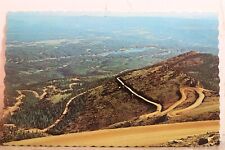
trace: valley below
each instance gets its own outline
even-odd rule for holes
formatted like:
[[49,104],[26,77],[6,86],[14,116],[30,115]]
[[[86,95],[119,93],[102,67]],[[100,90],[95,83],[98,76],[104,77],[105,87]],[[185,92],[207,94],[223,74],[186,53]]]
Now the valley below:
[[60,13],[11,12],[7,16],[5,77],[4,106],[3,115],[0,121],[0,144],[8,146],[58,146],[127,147],[172,146],[176,147],[197,146],[214,146],[219,145],[219,131],[220,109],[219,80],[218,37],[218,17],[214,14],[172,14],[164,13],[142,16],[128,16],[124,14],[113,16],[102,16]]

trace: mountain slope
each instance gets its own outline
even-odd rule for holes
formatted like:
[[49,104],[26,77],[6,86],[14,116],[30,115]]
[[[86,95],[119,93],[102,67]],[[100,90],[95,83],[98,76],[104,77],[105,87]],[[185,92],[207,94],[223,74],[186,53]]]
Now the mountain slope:
[[[124,72],[118,75],[124,83],[134,91],[145,98],[162,106],[162,111],[167,110],[172,105],[181,99],[180,87],[201,87],[205,89],[202,94],[204,95],[202,102],[189,113],[184,112],[185,115],[180,115],[173,117],[168,117],[166,113],[162,115],[151,117],[144,117],[155,111],[156,107],[133,94],[122,85],[118,81],[116,78],[108,79],[92,90],[73,100],[68,108],[68,113],[63,117],[61,121],[50,130],[49,133],[56,134],[68,132],[78,132],[90,130],[95,130],[105,128],[113,128],[133,126],[154,124],[179,122],[201,120],[212,120],[219,119],[219,105],[218,86],[219,82],[218,73],[218,58],[215,56],[193,52],[189,52],[148,67]],[[180,109],[188,107],[195,103],[199,96],[198,90],[188,90],[184,93],[188,99],[173,109]]]
[[[114,76],[96,81],[87,81],[83,79],[79,79],[75,78],[50,81],[43,85],[36,84],[33,88],[22,90],[23,92],[16,97],[19,98],[22,96],[21,103],[15,111],[9,115],[5,125],[6,129],[2,140],[4,143],[10,141],[61,134],[106,129],[121,128],[137,126],[143,126],[161,124],[170,124],[184,122],[190,122],[212,120],[219,120],[219,96],[218,57],[208,54],[197,53],[192,51],[150,66],[133,70],[124,71]],[[52,97],[58,97],[56,102]]]

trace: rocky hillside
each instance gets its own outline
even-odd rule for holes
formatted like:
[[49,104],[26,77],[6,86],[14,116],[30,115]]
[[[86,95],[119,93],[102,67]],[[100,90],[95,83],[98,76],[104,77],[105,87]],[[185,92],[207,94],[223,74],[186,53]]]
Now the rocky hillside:
[[[72,100],[68,108],[68,113],[61,118],[63,119],[48,132],[52,134],[60,134],[68,132],[77,132],[101,129],[106,128],[113,128],[152,124],[204,120],[212,120],[219,119],[219,96],[218,57],[208,54],[197,53],[192,51],[164,61],[151,66],[135,70],[127,71],[117,75],[124,83],[134,91],[145,98],[161,105],[163,111],[167,109],[181,98],[182,96],[179,90],[183,87],[201,87],[210,91],[203,91],[204,101],[196,108],[192,109],[191,113],[184,113],[178,116],[170,117],[166,114],[152,117],[141,117],[155,111],[156,107],[133,94],[122,85],[118,81],[115,77],[106,80],[94,88]],[[199,96],[197,91],[188,91],[184,94],[187,96],[187,100],[180,105],[175,108],[177,109],[183,109],[192,105],[196,102]]]
[[195,146],[193,147],[202,146],[212,146],[219,145],[220,143],[220,136],[218,132],[209,132],[209,133],[198,135],[193,136],[189,136],[186,138],[182,138],[177,140],[173,140],[159,146],[168,147],[188,147],[193,146],[191,147]]

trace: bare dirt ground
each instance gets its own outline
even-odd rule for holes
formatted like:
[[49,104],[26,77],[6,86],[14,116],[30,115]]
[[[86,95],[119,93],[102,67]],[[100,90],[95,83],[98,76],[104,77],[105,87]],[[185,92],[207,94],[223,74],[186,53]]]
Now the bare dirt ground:
[[38,146],[42,145],[43,146],[47,145],[56,146],[115,146],[160,146],[161,144],[169,141],[200,134],[204,134],[208,132],[219,132],[219,121],[217,120],[215,121],[209,121],[187,122],[183,123],[165,124],[159,125],[143,126],[126,128],[116,129],[109,129],[96,131],[77,133],[67,134],[58,136],[54,136],[18,141],[6,143],[3,145],[29,145]]

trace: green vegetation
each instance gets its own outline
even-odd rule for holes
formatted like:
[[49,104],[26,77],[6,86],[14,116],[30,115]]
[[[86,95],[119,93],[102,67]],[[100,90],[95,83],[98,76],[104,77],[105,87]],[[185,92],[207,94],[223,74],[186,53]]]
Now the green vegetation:
[[[71,76],[67,78],[60,78],[41,82],[25,86],[21,89],[27,89],[35,91],[40,95],[42,94],[44,89],[46,89],[47,95],[42,99],[36,98],[34,93],[30,92],[25,92],[25,98],[19,108],[13,115],[9,117],[6,123],[15,125],[18,129],[5,135],[6,140],[13,140],[12,135],[15,135],[16,139],[21,139],[33,137],[44,136],[44,135],[38,133],[25,133],[18,130],[23,129],[35,129],[33,128],[43,129],[53,124],[61,115],[65,108],[67,102],[72,100],[68,108],[68,112],[60,119],[62,120],[47,132],[51,135],[73,132],[78,132],[101,129],[110,127],[122,127],[155,124],[169,122],[168,117],[164,116],[161,118],[146,118],[146,120],[140,120],[136,122],[139,116],[153,112],[156,108],[150,105],[127,92],[120,84],[118,84],[114,76],[97,76]],[[196,86],[199,80],[203,86],[209,89],[218,89],[218,67],[217,69],[218,62],[216,57],[209,55],[190,52],[154,65],[125,72],[119,75],[124,81],[138,93],[143,96],[162,105],[164,110],[177,101],[180,97],[179,88],[182,86]],[[201,114],[202,118],[198,116],[189,118],[189,121],[196,120],[213,119],[218,118],[218,112],[212,112]],[[207,73],[205,67],[210,65],[212,71],[210,74],[203,77],[204,83],[200,77]],[[86,91],[86,93],[74,98],[77,95]],[[116,66],[116,62],[112,63],[112,68]],[[185,121],[184,117],[177,121]],[[76,83],[71,88],[69,85],[73,84]],[[14,94],[14,100],[18,95]],[[215,82],[213,85],[211,81]],[[9,93],[12,91],[6,91]],[[117,125],[113,124],[120,123]]]
[[53,104],[60,102],[61,101],[65,101],[67,99],[69,99],[67,98],[71,96],[71,94],[62,94],[64,95],[60,94],[55,94],[57,95],[52,95],[54,96],[50,97],[52,103],[55,103]]
[[7,134],[4,130],[3,136],[4,136],[1,140],[0,138],[0,143],[6,143],[4,142],[14,141],[28,139],[42,137],[48,136],[48,134],[44,133],[42,133],[38,131],[21,130],[9,129],[9,131],[7,131]]
[[15,124],[17,127],[24,128],[35,128],[42,129],[47,127],[53,123],[61,114],[65,106],[65,101],[60,102],[54,105],[53,104],[52,102],[48,101],[41,101],[36,98],[32,95],[31,94],[27,94],[25,99],[17,112],[11,116],[7,122],[11,124]]

